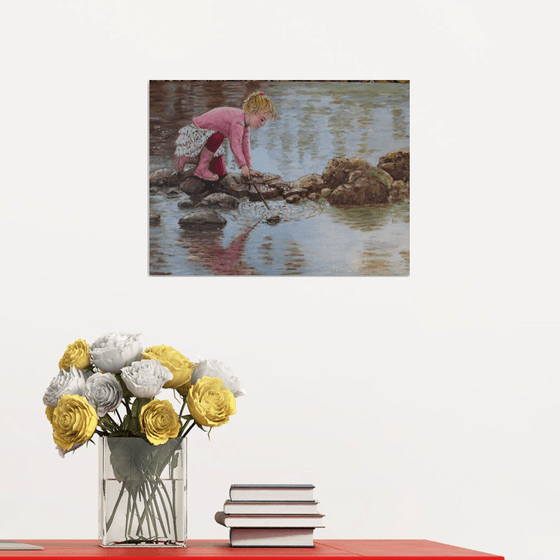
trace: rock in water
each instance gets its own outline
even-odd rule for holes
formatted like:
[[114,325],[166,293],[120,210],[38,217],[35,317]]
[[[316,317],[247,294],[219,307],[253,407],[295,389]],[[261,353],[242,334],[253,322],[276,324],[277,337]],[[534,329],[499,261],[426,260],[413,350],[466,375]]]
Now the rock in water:
[[227,173],[226,175],[221,178],[218,182],[218,186],[226,189],[236,185],[236,183],[231,174]]
[[184,229],[199,228],[209,228],[207,227],[216,228],[225,227],[227,220],[214,210],[204,209],[182,217],[179,221],[179,226]]
[[321,175],[314,174],[310,174],[302,177],[293,182],[291,186],[291,190],[294,191],[294,194],[297,194],[296,189],[302,189],[306,196],[312,193],[319,193],[325,186],[323,179]]
[[213,193],[202,200],[197,206],[219,206],[225,208],[233,209],[239,207],[239,202],[237,198],[228,194],[222,193]]
[[169,175],[167,179],[168,181],[168,186],[172,187],[175,186],[179,185],[183,179],[181,174],[179,174],[176,170]]
[[167,190],[165,194],[169,197],[175,197],[180,196],[182,195],[182,191],[176,188],[172,187]]
[[276,215],[274,215],[264,219],[265,224],[274,225],[278,224],[281,220],[280,216]]
[[205,186],[203,182],[197,177],[192,176],[187,178],[181,182],[178,188],[185,193],[191,196],[194,195],[199,195],[205,190]]
[[399,180],[408,183],[410,179],[410,150],[398,150],[389,153],[385,156],[381,157],[377,167],[387,172],[391,176],[394,181]]
[[389,202],[400,202],[405,199],[410,198],[410,192],[409,185],[400,180],[396,180],[398,181],[394,181],[391,189],[389,198]]
[[194,207],[194,203],[190,196],[186,195],[186,198],[179,202],[178,204],[178,208],[183,209],[192,208]]
[[302,199],[300,195],[298,194],[290,194],[290,195],[285,198],[287,199],[285,199],[288,204],[296,204],[300,203]]
[[[358,205],[370,205],[387,202],[389,197],[389,192],[393,182],[391,177],[387,172],[375,167],[362,158],[332,158],[323,172],[324,188],[332,190],[327,199],[333,205],[351,206]],[[329,192],[322,189],[321,192]]]
[[159,169],[151,173],[149,178],[150,186],[167,186],[169,177],[173,174],[172,170],[165,168]]

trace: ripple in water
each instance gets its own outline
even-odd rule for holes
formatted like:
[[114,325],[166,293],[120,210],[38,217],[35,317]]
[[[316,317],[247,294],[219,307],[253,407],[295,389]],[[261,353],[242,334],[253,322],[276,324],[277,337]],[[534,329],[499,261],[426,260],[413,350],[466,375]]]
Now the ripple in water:
[[230,214],[231,220],[241,224],[247,224],[254,223],[259,219],[264,221],[274,216],[279,216],[282,222],[287,222],[311,218],[322,213],[327,205],[327,203],[322,201],[318,202],[312,202],[305,199],[298,204],[289,204],[280,199],[276,200],[266,200],[270,210],[269,212],[263,202],[252,202],[244,199],[239,203],[238,212]]

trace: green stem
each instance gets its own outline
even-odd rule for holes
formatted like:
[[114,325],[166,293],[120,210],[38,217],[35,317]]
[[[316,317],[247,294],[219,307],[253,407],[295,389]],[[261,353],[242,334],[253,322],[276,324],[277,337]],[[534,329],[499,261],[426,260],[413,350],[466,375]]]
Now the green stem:
[[[158,537],[158,520],[163,532],[163,536],[167,538],[171,528],[168,511],[160,487],[160,482],[166,494],[172,509],[172,515],[175,537],[175,542],[177,539],[177,529],[175,515],[175,507],[171,502],[169,495],[162,480],[158,477],[157,481],[145,481],[146,488],[141,487],[141,491],[144,501],[144,510],[142,516],[139,517],[139,525],[146,518],[151,539],[152,536],[151,531],[152,527],[154,532],[154,537]],[[166,530],[158,501],[158,494],[160,498],[161,504],[167,523],[168,529]]]
[[[138,519],[138,529],[137,533],[141,536],[143,535],[143,527],[138,506],[138,500],[135,500],[133,509],[135,510],[137,519]],[[134,516],[134,512],[133,510],[133,514]]]
[[142,494],[144,498],[144,505],[143,509],[142,514],[139,520],[139,524],[141,525],[145,518],[148,528],[148,532],[151,537],[151,533],[149,519],[147,516],[147,503],[146,501],[144,492],[142,490]]
[[187,395],[183,396],[183,401],[182,406],[180,410],[179,417],[181,418],[182,415],[187,402],[187,397],[185,396]]
[[[154,538],[157,539],[158,537],[158,526],[157,522],[158,520],[158,516],[155,510],[154,505],[153,495],[149,495],[149,504],[150,512],[152,517],[152,521],[154,526]],[[149,484],[147,482],[147,489],[149,488]]]
[[[173,497],[172,510],[174,515],[173,516],[174,525],[175,537],[175,541],[179,540],[178,539],[176,521],[176,514],[175,516],[176,508],[176,481],[174,480],[172,481]],[[186,507],[186,504],[183,504],[183,507]]]
[[172,479],[173,497],[173,502],[165,485],[162,480],[162,486],[167,498],[167,500],[171,508],[172,520],[173,521],[174,537],[175,543],[178,539],[177,526],[176,512],[175,497],[175,487],[176,481]]
[[[190,425],[184,434],[179,436],[181,438],[185,438],[191,430],[196,424],[196,421],[193,420],[192,424]],[[186,423],[185,426],[187,425]]]
[[[152,497],[150,498],[153,502],[157,515],[156,519],[159,519],[160,524],[163,531],[163,535],[166,537],[168,536],[163,520],[158,503],[156,492],[161,496],[161,491],[159,491],[159,485],[157,481],[151,483],[154,488],[152,492]],[[165,513],[167,519],[167,523],[170,531],[169,521],[167,511],[164,504],[162,499],[162,507]]]
[[117,510],[120,502],[124,493],[125,488],[124,486],[124,482],[121,483],[121,488],[116,503],[114,507],[111,515],[107,523],[106,528],[106,532],[107,534],[112,524]]
[[127,508],[125,520],[125,539],[127,542],[130,538],[132,520],[130,518],[131,504],[132,498],[130,489],[129,488],[128,497]]
[[[165,483],[158,477],[155,482],[157,492],[158,492],[164,513],[166,518],[169,533],[171,531],[171,527],[168,514],[166,505],[165,504],[163,495],[159,486],[163,487],[164,491],[167,496],[169,502],[169,495],[165,487]],[[176,522],[175,519],[175,512],[172,508],[171,514],[172,512],[172,517],[174,521],[174,526]],[[176,528],[175,533],[176,535]]]
[[[122,482],[116,501],[105,529],[107,535],[114,521],[125,491],[128,493],[124,530],[125,542],[130,544],[140,542],[152,542],[163,539],[178,542],[178,526],[176,515],[178,507],[176,493],[178,489],[175,481],[171,479],[172,491],[166,487],[166,480],[161,478],[163,469],[167,469],[172,479],[171,465],[175,454],[180,448],[183,443],[182,438],[178,438],[174,443],[159,452],[148,456],[148,460],[142,466],[138,465],[141,482],[136,480],[127,480]],[[183,438],[187,435],[197,422],[188,423]]]
[[[148,526],[150,529],[150,521],[152,522],[153,530],[153,537],[157,536],[157,525],[156,520],[154,516],[153,509],[151,506],[151,499],[149,500],[147,499],[145,491],[142,486],[142,494],[144,498],[145,505],[144,506],[144,510],[147,515],[146,519],[148,520]],[[152,538],[152,534],[150,531],[150,538]],[[146,486],[149,483],[145,482]]]
[[[147,493],[142,489],[145,502],[145,511],[147,515],[146,519],[151,520],[154,530],[154,535],[157,539],[158,533],[158,526],[157,522],[159,519],[159,523],[163,531],[163,536],[167,537],[167,533],[157,500],[158,484],[153,482],[145,481]],[[162,499],[162,505],[168,522],[169,530],[172,530],[170,528],[167,510]],[[151,486],[151,491],[149,487],[149,486]]]

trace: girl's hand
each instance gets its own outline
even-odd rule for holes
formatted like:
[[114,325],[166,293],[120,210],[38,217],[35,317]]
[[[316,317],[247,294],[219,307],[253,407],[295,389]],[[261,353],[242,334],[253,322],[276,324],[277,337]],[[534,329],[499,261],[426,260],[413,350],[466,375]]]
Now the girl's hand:
[[252,175],[259,176],[259,177],[263,175],[261,172],[254,170],[251,169],[250,172]]
[[242,177],[244,177],[248,179],[250,179],[251,173],[247,165],[243,165],[241,169],[241,173]]

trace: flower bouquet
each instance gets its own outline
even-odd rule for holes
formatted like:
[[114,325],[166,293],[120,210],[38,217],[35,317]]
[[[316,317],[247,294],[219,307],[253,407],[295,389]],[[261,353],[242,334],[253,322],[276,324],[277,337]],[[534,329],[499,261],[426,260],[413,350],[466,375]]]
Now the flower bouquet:
[[[164,545],[186,546],[186,436],[194,426],[211,429],[225,424],[236,411],[236,397],[246,394],[237,378],[225,364],[216,360],[202,360],[194,364],[178,351],[165,345],[142,348],[138,334],[108,333],[89,345],[81,339],[68,346],[59,363],[59,372],[47,388],[43,399],[57,449],[62,457],[91,441],[95,434],[102,436],[99,451],[100,481],[100,506],[99,532],[102,546]],[[176,412],[173,402],[154,398],[164,389],[170,389],[173,399],[180,410]]]

